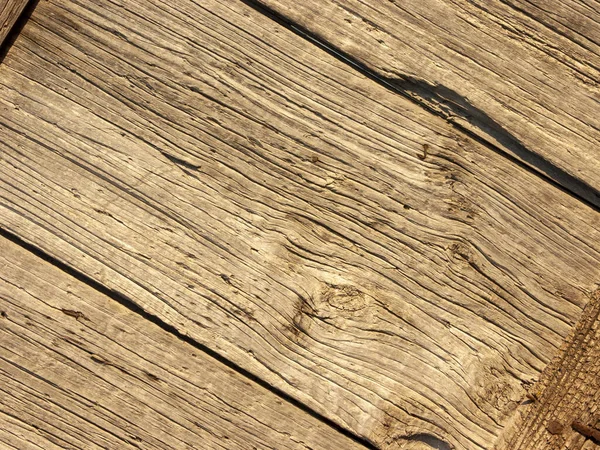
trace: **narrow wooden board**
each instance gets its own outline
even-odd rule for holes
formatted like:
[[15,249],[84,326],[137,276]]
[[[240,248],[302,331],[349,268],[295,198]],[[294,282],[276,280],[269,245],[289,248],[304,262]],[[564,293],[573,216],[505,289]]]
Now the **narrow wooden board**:
[[517,418],[515,425],[505,430],[504,443],[499,448],[507,450],[561,450],[598,449],[600,445],[600,418],[598,406],[600,405],[600,288],[592,296],[582,315],[581,319],[551,364],[545,369],[539,382],[531,387],[531,406],[522,412],[522,417]]
[[[292,0],[248,0],[249,3],[265,5],[361,62],[419,102],[535,167],[598,206],[600,201],[600,117],[597,112],[600,99],[600,5],[596,2],[565,1],[557,2],[513,0],[490,2],[486,0],[385,0],[310,0],[299,2]],[[581,186],[560,170],[584,182]]]
[[29,0],[0,0],[0,47],[1,47],[5,39],[27,4]]
[[355,449],[364,448],[327,425],[183,341],[78,280],[6,239],[0,238],[0,421],[0,448],[75,449],[275,449]]
[[443,448],[488,449],[525,396],[521,382],[538,376],[571,329],[600,275],[600,214],[487,148],[456,133],[448,123],[350,70],[347,66],[240,2],[65,1],[41,1],[0,68],[0,164],[1,226],[90,277],[344,427],[383,448],[422,446],[429,442]]

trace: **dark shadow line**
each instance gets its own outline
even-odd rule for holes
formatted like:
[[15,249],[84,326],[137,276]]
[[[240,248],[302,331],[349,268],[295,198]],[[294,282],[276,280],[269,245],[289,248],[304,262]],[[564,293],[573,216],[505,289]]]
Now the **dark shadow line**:
[[[382,76],[355,58],[257,0],[239,0],[243,3],[321,49],[383,87],[406,98],[434,115],[442,118],[461,132],[481,144],[548,182],[557,188],[578,199],[596,211],[600,211],[600,192],[579,179],[559,168],[538,154],[525,147],[522,143],[484,112],[474,107],[460,94],[442,85],[435,86],[409,76],[394,78]],[[117,291],[111,289],[17,236],[4,228],[0,228],[0,235],[76,279],[115,301],[126,308],[209,356],[343,435],[370,450],[377,450],[376,446],[366,439],[358,436],[280,389],[269,384],[257,376],[190,337],[183,334],[173,326],[166,323],[156,316],[147,312],[128,297]],[[31,16],[40,0],[30,0],[0,45],[0,65]],[[509,153],[478,134],[451,119],[451,115],[459,116],[491,136],[513,153]],[[411,436],[410,440],[422,441],[431,445],[449,445],[434,436],[422,435]],[[419,99],[427,100],[439,107],[435,107]]]
[[0,65],[1,65],[12,46],[28,21],[40,0],[29,0],[21,12],[19,16],[9,31],[0,45]]
[[433,450],[453,450],[449,443],[429,433],[417,433],[408,436],[400,438],[407,441],[411,441],[420,442],[429,446]]
[[[93,289],[99,292],[162,329],[162,330],[175,336],[179,339],[216,360],[220,363],[302,411],[334,430],[369,450],[377,450],[377,447],[367,440],[351,432],[280,389],[269,384],[257,376],[190,337],[183,334],[173,326],[166,323],[156,316],[149,313],[139,306],[131,299],[119,292],[111,289],[65,263],[50,255],[34,245],[27,242],[4,228],[0,227],[0,236],[12,242]],[[1,65],[16,40],[33,13],[40,0],[30,0],[21,13],[0,45],[0,63]],[[197,167],[169,155],[164,155],[170,160],[187,167],[197,169]]]
[[[555,187],[577,199],[600,213],[600,191],[562,169],[525,146],[486,113],[470,104],[465,98],[456,92],[442,85],[433,86],[425,81],[408,76],[393,78],[382,76],[354,57],[302,26],[297,24],[282,14],[265,5],[259,0],[238,0],[246,5],[318,47],[338,60],[350,66],[363,75],[389,90],[406,98],[434,115],[442,118],[460,132],[482,145],[541,178]],[[474,131],[455,121],[451,116],[459,116],[501,144],[505,150]]]
[[109,288],[69,265],[48,254],[43,250],[24,240],[12,232],[0,227],[0,235],[46,262],[59,269],[63,272],[104,295],[157,326],[163,330],[175,336],[182,341],[205,353],[222,364],[289,403],[343,435],[370,450],[378,450],[375,446],[367,440],[356,435],[278,388],[271,385],[257,376],[190,337],[183,334],[173,326],[166,323],[156,316],[147,312],[130,298],[119,292]]

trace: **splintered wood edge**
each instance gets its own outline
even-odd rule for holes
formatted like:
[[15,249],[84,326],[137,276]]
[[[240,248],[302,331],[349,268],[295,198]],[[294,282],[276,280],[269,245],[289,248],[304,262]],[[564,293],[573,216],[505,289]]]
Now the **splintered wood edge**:
[[566,339],[557,355],[540,376],[540,380],[529,388],[527,407],[515,421],[512,427],[508,428],[496,447],[500,450],[524,450],[534,448],[539,450],[580,449],[589,441],[600,444],[600,414],[598,407],[600,400],[600,287],[592,293],[579,321]]
[[29,2],[29,0],[4,0],[2,5],[0,5],[0,49],[5,45],[5,41],[9,35],[15,24],[25,9]]

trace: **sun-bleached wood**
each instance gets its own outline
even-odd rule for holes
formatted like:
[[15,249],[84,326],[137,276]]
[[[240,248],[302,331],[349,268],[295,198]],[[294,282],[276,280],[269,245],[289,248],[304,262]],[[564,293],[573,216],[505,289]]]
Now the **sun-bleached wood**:
[[229,368],[94,289],[6,239],[0,237],[0,441],[1,448],[34,449],[260,449],[357,449],[364,448],[327,425]]
[[5,39],[28,2],[28,0],[0,0],[0,46],[2,45]]
[[41,1],[0,68],[0,226],[137,304],[153,315],[380,448],[489,448],[526,395],[521,383],[537,376],[553,356],[586,304],[600,271],[600,214],[522,167],[458,133],[446,121],[393,94],[239,1]]
[[576,185],[536,159],[530,164],[600,206],[600,117],[597,112],[600,99],[600,3],[568,0],[555,2],[515,0],[498,1],[476,0],[343,0],[310,0],[299,2],[292,0],[252,0],[253,3],[265,5],[357,59],[404,90],[411,97],[527,162],[532,152],[588,185],[591,190]]

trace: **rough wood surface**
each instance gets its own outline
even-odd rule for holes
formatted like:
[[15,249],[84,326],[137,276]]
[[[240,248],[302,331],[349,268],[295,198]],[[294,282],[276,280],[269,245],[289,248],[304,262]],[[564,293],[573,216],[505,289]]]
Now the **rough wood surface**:
[[555,359],[544,371],[539,382],[530,387],[531,400],[529,408],[521,413],[522,417],[504,433],[506,435],[503,444],[499,448],[510,450],[563,450],[596,449],[600,447],[600,289],[593,294],[589,303],[583,311],[582,318],[568,338]]
[[[600,2],[571,0],[556,2],[520,0],[493,1],[483,0],[342,0],[310,0],[299,2],[292,0],[258,0],[250,2],[264,4],[360,61],[422,103],[428,105],[449,120],[467,128],[535,166],[600,206],[600,117],[597,113],[600,96]],[[567,179],[551,167],[531,156],[531,151],[587,184],[593,189],[588,190]]]
[[28,2],[28,0],[0,0],[0,45],[1,47],[5,39],[23,10]]
[[136,303],[155,316],[379,447],[488,449],[526,395],[521,383],[538,375],[573,326],[600,275],[600,214],[488,148],[458,134],[447,122],[361,76],[301,38],[237,1],[41,1],[0,68],[0,226]]
[[364,448],[325,424],[258,385],[99,292],[4,238],[0,238],[0,421],[0,447],[22,449],[291,449],[355,449]]

